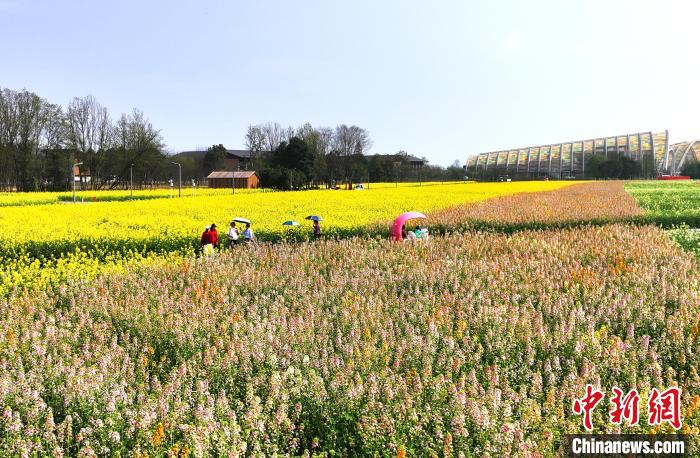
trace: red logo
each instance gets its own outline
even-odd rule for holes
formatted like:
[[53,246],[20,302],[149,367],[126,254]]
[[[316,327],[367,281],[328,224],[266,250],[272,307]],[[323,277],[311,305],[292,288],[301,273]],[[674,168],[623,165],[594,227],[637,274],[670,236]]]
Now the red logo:
[[631,426],[637,425],[639,421],[639,402],[640,398],[638,392],[634,389],[632,390],[623,397],[624,392],[617,387],[612,388],[614,394],[610,402],[615,406],[609,413],[611,422],[618,425],[622,423],[624,419]]
[[[676,387],[672,387],[662,392],[655,388],[651,390],[647,406],[649,418],[647,423],[651,426],[656,426],[666,422],[676,430],[681,428],[682,422],[680,411],[680,398],[681,390]],[[613,387],[612,390],[614,394],[610,401],[613,407],[609,412],[609,419],[612,424],[620,425],[626,421],[631,427],[639,424],[639,409],[640,395],[635,388],[625,394],[619,387]],[[586,384],[586,395],[580,399],[574,399],[572,409],[574,414],[579,415],[583,414],[583,426],[589,431],[593,430],[592,419],[592,412],[605,396],[604,392],[597,390],[591,385]]]
[[667,422],[675,429],[680,429],[681,425],[680,408],[680,389],[676,387],[672,387],[660,393],[656,388],[652,389],[648,403],[649,421],[649,425],[658,425],[663,422]]
[[575,399],[573,406],[573,413],[577,415],[584,414],[583,425],[589,431],[593,429],[591,417],[591,413],[604,397],[606,395],[601,391],[595,390],[592,385],[588,384],[586,387],[586,396],[581,399]]

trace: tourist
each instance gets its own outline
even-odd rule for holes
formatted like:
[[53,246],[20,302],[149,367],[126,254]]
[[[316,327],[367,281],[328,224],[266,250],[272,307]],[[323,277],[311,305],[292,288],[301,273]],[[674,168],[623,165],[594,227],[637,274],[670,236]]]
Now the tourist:
[[216,224],[211,224],[209,232],[211,239],[211,243],[213,247],[214,248],[218,248],[218,233],[216,229]]
[[416,241],[416,233],[413,231],[408,230],[407,232],[404,240],[407,240],[412,242]]
[[239,235],[237,227],[236,229],[236,225],[235,221],[231,221],[230,226],[228,230],[227,236],[228,236],[229,247],[233,247],[234,245],[239,243]]
[[401,229],[401,236],[402,240],[406,240],[407,236],[407,232],[404,224]]
[[246,227],[244,231],[243,232],[243,239],[246,243],[255,241],[255,236],[251,227],[250,223],[246,223]]
[[424,227],[421,228],[421,238],[424,239],[428,239],[429,237],[429,233],[428,228],[424,226]]
[[201,243],[202,251],[203,255],[208,256],[213,255],[214,251],[214,246],[212,242],[212,231],[210,226],[207,226],[201,237]]
[[320,223],[318,220],[314,220],[313,230],[314,236],[317,239],[321,237],[321,232]]
[[203,247],[208,244],[211,244],[211,236],[209,232],[210,230],[210,226],[206,226],[204,231],[201,236],[201,246]]
[[416,227],[414,231],[414,233],[416,237],[416,239],[420,239],[422,238],[422,234],[421,229],[419,225],[416,225]]

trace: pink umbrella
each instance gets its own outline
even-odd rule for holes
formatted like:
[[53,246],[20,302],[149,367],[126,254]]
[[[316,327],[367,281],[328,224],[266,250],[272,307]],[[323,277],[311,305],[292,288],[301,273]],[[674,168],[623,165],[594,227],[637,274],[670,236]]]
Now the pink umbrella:
[[419,212],[407,212],[398,216],[395,220],[392,226],[391,231],[391,239],[397,241],[402,241],[402,235],[401,230],[406,221],[419,218],[426,219],[427,217],[423,214]]

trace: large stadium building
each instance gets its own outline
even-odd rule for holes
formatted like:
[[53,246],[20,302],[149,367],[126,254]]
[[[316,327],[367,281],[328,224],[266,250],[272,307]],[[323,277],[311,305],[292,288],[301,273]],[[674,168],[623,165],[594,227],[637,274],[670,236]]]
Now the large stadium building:
[[640,162],[644,175],[663,174],[679,174],[685,164],[700,160],[700,140],[669,144],[668,130],[661,132],[643,132],[573,141],[484,153],[469,157],[467,164],[467,173],[477,175],[501,175],[528,178],[544,177],[557,178],[582,178],[586,176],[586,164],[595,154],[610,159],[627,157]]

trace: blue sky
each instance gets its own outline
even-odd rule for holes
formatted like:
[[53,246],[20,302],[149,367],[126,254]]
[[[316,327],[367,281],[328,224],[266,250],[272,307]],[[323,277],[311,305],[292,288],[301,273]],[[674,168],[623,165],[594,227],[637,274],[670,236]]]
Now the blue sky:
[[0,87],[31,90],[53,102],[66,105],[72,97],[93,94],[115,117],[136,107],[145,112],[173,152],[221,143],[230,148],[242,148],[247,125],[270,121],[296,126],[308,121],[315,125],[357,124],[368,130],[374,142],[372,153],[391,153],[402,149],[445,166],[468,155],[499,149],[641,131],[669,129],[672,142],[700,136],[700,58],[699,2],[691,1],[433,1],[210,1],[54,1],[0,0]]

